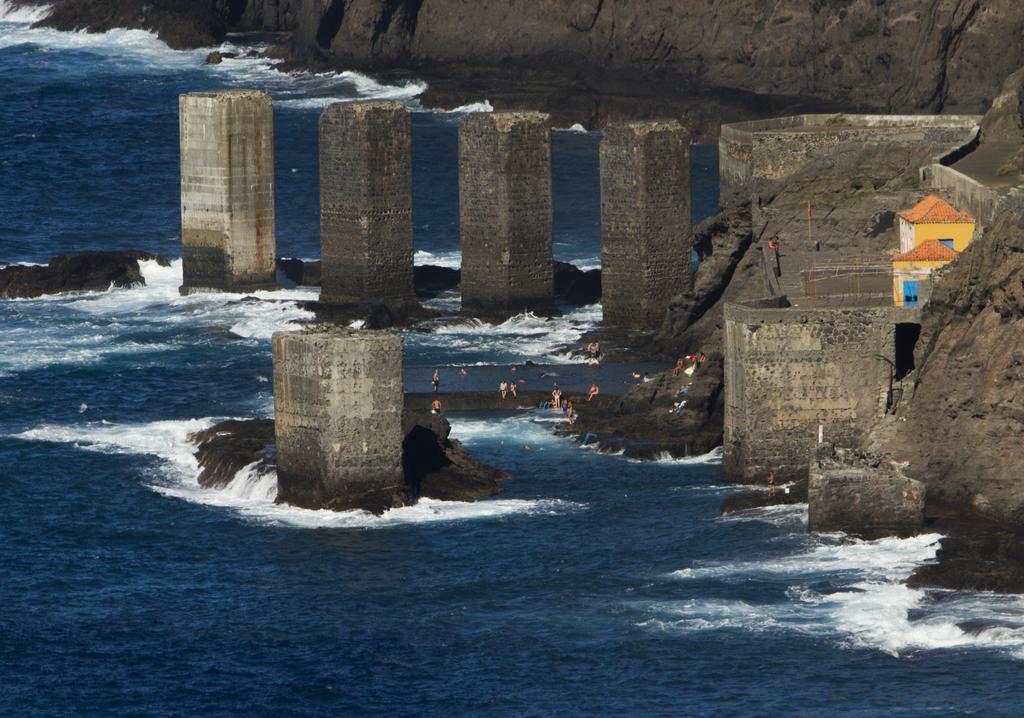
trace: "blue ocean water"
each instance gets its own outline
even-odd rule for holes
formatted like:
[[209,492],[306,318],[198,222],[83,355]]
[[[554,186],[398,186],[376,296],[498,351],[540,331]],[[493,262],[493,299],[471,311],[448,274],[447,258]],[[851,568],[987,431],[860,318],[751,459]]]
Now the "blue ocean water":
[[[227,295],[177,296],[181,267],[146,265],[146,288],[0,303],[0,716],[529,715],[841,716],[1021,715],[1024,606],[1022,598],[910,590],[900,580],[936,553],[937,536],[862,542],[835,535],[809,537],[802,505],[719,517],[720,485],[717,455],[648,464],[596,453],[554,436],[545,414],[453,416],[454,432],[479,456],[514,475],[501,496],[475,505],[429,501],[380,516],[295,510],[273,504],[274,480],[242,474],[224,491],[201,490],[186,434],[223,417],[268,416],[272,411],[268,336],[308,316],[293,300],[315,296],[304,288],[267,295],[258,305]],[[234,86],[265,87],[275,96],[279,253],[307,258],[318,256],[316,120],[325,103],[345,97],[400,97],[415,107],[423,85],[385,86],[357,74],[285,76],[252,59],[203,67],[204,52],[172,52],[145,33],[124,31],[90,35],[33,30],[0,18],[0,263],[37,262],[74,250],[135,247],[178,257],[177,94],[189,90]],[[561,347],[598,323],[601,309],[593,306],[552,322],[525,315],[496,327],[450,320],[407,334],[407,375],[414,386],[433,365],[471,365],[471,377],[528,360],[579,373]],[[464,112],[414,114],[417,260],[458,264],[455,134]],[[584,264],[598,263],[597,136],[559,130],[554,137],[557,256]],[[695,219],[713,213],[718,199],[714,148],[693,149]],[[459,380],[444,367],[445,386]]]

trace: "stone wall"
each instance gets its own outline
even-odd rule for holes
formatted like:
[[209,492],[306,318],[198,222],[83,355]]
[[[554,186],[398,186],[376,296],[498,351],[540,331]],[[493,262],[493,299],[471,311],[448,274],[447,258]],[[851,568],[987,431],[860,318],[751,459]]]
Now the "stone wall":
[[765,183],[784,179],[806,167],[818,167],[833,173],[849,167],[852,176],[870,175],[870,169],[862,166],[865,155],[886,156],[875,152],[864,152],[891,145],[893,152],[899,152],[901,147],[933,145],[937,148],[955,148],[967,143],[976,135],[981,118],[977,116],[955,116],[843,115],[804,115],[723,125],[719,145],[722,205],[748,198],[764,187]]
[[1000,212],[1008,201],[1020,202],[1024,194],[1017,188],[1000,190],[989,187],[950,166],[937,163],[921,168],[921,178],[926,187],[945,192],[954,206],[968,210],[976,219],[975,239],[984,232],[985,228],[993,226]]
[[604,321],[613,326],[631,329],[653,329],[661,326],[669,300],[691,288],[690,251],[691,243],[689,143],[689,133],[676,121],[668,122],[643,122],[609,126],[604,132],[600,147],[602,244],[602,298]]
[[347,304],[372,302],[401,303],[414,300],[413,261],[411,120],[408,109],[399,101],[339,102],[328,106],[320,117],[320,175],[322,302]]
[[404,486],[402,463],[402,427],[403,395],[402,338],[387,332],[313,329],[300,332],[278,332],[273,335],[274,392],[279,500],[300,507],[342,510],[354,507],[386,509],[400,504]]
[[806,478],[810,454],[816,442],[819,423],[824,426],[825,440],[844,446],[856,447],[873,420],[883,415],[892,366],[878,355],[894,361],[895,345],[895,318],[892,307],[806,308],[772,308],[758,302],[725,306],[725,370],[724,475],[738,481],[761,482],[772,468],[781,480]]
[[180,153],[181,161],[181,217],[183,276],[182,293],[207,290],[240,291],[276,287],[275,276],[274,139],[272,103],[269,96],[261,92],[247,90],[182,94],[179,100]]
[[503,319],[523,311],[550,312],[553,307],[553,226],[550,129],[547,115],[539,113],[494,113],[473,113],[467,117],[459,131],[459,173],[462,264],[461,285],[463,313],[488,318]]

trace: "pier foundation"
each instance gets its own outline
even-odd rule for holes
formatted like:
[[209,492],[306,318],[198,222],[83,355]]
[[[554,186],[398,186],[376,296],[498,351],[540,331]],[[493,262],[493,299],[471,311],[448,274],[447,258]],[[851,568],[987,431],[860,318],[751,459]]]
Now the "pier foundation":
[[179,99],[181,190],[181,224],[183,279],[181,292],[212,291],[242,292],[276,288],[275,271],[274,143],[272,102],[264,92],[246,90],[182,94]]
[[660,121],[611,125],[605,129],[600,151],[602,246],[602,299],[604,322],[610,325],[633,330],[653,329],[661,326],[670,298],[691,288],[690,254],[691,244],[689,134],[677,121]]
[[404,483],[402,466],[403,418],[402,338],[384,331],[326,330],[316,327],[304,331],[274,333],[272,340],[276,442],[278,470],[278,500],[301,507],[343,510],[358,508],[379,512],[402,503]]
[[409,110],[398,100],[334,103],[325,109],[320,120],[320,182],[322,289],[321,302],[335,304],[403,304],[415,301],[413,264],[411,120]]
[[459,131],[459,179],[462,264],[461,285],[463,314],[501,320],[525,311],[549,314],[554,312],[552,239],[553,231],[550,127],[546,113],[495,112],[470,114]]

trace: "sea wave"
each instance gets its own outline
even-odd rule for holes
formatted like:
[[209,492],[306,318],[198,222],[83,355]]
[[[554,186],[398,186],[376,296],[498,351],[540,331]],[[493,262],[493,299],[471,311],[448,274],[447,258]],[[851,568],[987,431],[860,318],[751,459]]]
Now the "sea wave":
[[228,485],[219,489],[205,489],[198,484],[199,468],[194,455],[195,447],[186,440],[189,434],[212,426],[216,421],[213,417],[188,420],[173,420],[134,424],[113,424],[105,422],[76,425],[44,425],[10,436],[21,440],[71,444],[83,450],[103,453],[148,455],[160,459],[163,470],[146,478],[148,488],[162,495],[212,507],[226,509],[252,522],[298,528],[346,528],[377,529],[400,525],[490,519],[516,515],[538,516],[557,515],[581,509],[582,505],[558,499],[492,499],[476,502],[462,502],[422,499],[414,505],[390,510],[379,516],[363,511],[308,510],[275,503],[277,495],[277,477],[275,471],[258,472],[255,463],[240,470]]
[[48,15],[53,5],[48,4],[34,5],[16,5],[8,0],[0,0],[0,23],[25,24],[35,23]]
[[763,603],[698,597],[647,605],[648,618],[639,624],[660,630],[689,632],[737,629],[754,632],[785,631],[831,637],[847,647],[877,650],[896,657],[922,651],[956,648],[995,648],[1016,658],[1024,658],[1024,597],[911,589],[904,582],[918,565],[934,560],[942,536],[935,534],[865,541],[837,534],[809,537],[814,544],[808,551],[764,560],[697,564],[671,573],[669,579],[679,581],[718,581],[727,583],[781,580],[790,584],[782,602]]

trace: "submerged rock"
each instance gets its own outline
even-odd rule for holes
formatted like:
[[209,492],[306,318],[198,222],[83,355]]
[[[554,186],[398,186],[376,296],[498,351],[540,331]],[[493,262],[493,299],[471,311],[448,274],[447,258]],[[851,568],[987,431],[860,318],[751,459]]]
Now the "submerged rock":
[[[510,478],[507,474],[471,457],[459,442],[450,438],[450,426],[447,420],[426,410],[406,410],[403,419],[403,450],[404,490],[389,498],[386,506],[375,495],[371,504],[355,507],[378,514],[390,508],[412,504],[422,497],[451,501],[475,501],[501,492],[500,481]],[[276,452],[274,446],[274,421],[270,419],[247,420],[228,420],[189,436],[189,441],[197,445],[196,457],[201,470],[198,481],[201,487],[214,489],[226,487],[247,465],[260,474],[276,469]]]
[[135,250],[109,252],[103,251],[75,253],[52,258],[46,266],[33,266],[15,265],[0,268],[0,298],[6,299],[38,297],[44,295],[75,291],[104,291],[112,287],[127,288],[146,284],[139,265],[139,260],[155,260],[162,266],[170,266],[167,258]]

